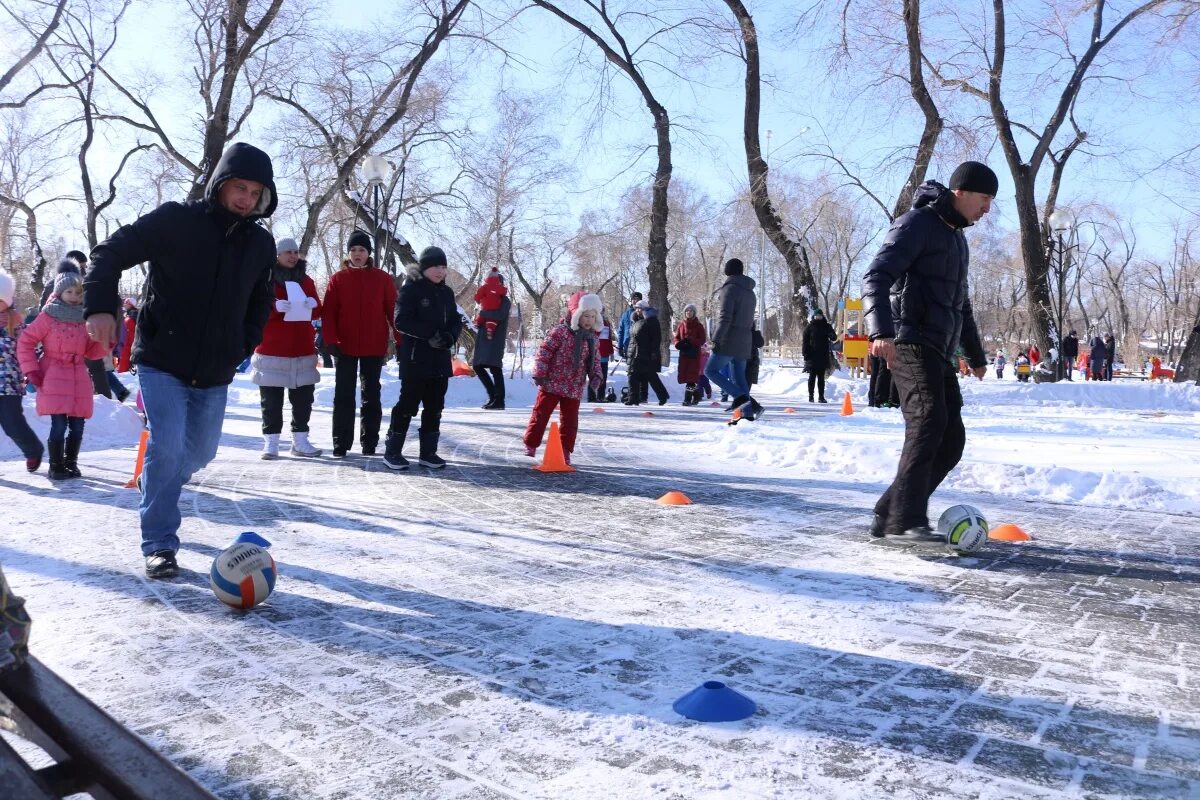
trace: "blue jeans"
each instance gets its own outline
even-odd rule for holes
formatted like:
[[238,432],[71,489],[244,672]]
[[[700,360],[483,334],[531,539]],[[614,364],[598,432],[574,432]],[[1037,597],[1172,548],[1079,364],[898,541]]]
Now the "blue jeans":
[[139,368],[140,385],[150,433],[143,466],[140,511],[143,556],[162,550],[176,551],[179,546],[178,530],[181,523],[179,502],[182,486],[216,456],[226,406],[228,387],[192,388],[168,373],[141,364]]
[[0,400],[0,426],[5,434],[11,438],[21,451],[25,458],[41,458],[44,452],[44,448],[33,431],[25,417],[22,405],[22,395],[1,395]]
[[63,442],[69,431],[70,437],[78,439],[82,438],[85,422],[85,418],[70,416],[63,414],[52,414],[48,440]]
[[[746,378],[747,359],[737,359],[727,355],[714,353],[710,357],[705,370],[705,376],[733,398],[749,395],[750,391]],[[722,371],[728,364],[732,375],[728,378]]]

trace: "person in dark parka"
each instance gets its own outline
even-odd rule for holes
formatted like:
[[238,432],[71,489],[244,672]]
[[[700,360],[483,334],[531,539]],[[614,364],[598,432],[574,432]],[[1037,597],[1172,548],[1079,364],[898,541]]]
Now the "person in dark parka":
[[905,421],[905,439],[895,479],[875,504],[871,536],[901,536],[920,541],[940,540],[928,523],[928,502],[932,493],[961,458],[966,439],[961,415],[962,395],[951,359],[961,344],[973,374],[982,381],[988,365],[968,297],[969,250],[963,230],[983,218],[998,190],[998,178],[990,168],[978,162],[964,162],[953,172],[948,189],[931,180],[918,187],[912,209],[895,220],[863,280],[863,312],[872,354],[889,362]]
[[1075,363],[1079,355],[1079,341],[1075,330],[1071,330],[1068,335],[1063,340],[1063,366],[1065,378],[1071,382]]
[[[716,294],[716,316],[712,340],[712,354],[705,369],[705,375],[731,397],[735,408],[751,400],[749,384],[746,378],[747,361],[752,357],[756,307],[755,281],[744,273],[744,265],[740,259],[732,258],[727,261],[723,269],[727,279]],[[727,366],[729,370],[728,378],[724,371]]]
[[488,401],[481,407],[491,410],[504,410],[506,397],[503,369],[503,360],[505,355],[508,325],[511,312],[511,300],[506,296],[502,296],[496,310],[481,310],[479,315],[485,322],[495,322],[495,327],[490,338],[483,334],[482,326],[480,333],[476,338],[471,364],[488,394]]
[[140,510],[142,545],[149,577],[175,576],[180,522],[179,499],[182,486],[217,454],[229,386],[238,366],[260,342],[272,302],[270,278],[276,255],[273,236],[255,222],[273,214],[277,201],[271,161],[265,152],[245,143],[235,143],[226,150],[209,177],[204,199],[184,203],[169,202],[120,229],[94,249],[84,285],[88,335],[110,348],[116,340],[116,317],[122,304],[117,291],[121,272],[143,262],[149,264],[131,359],[136,364],[150,433],[143,466]]
[[658,374],[661,369],[661,328],[656,309],[644,300],[640,300],[636,305],[627,348],[629,383],[629,398],[626,405],[639,405],[646,385],[653,389],[660,405],[664,405],[669,399],[669,395]]
[[808,377],[808,402],[814,402],[814,388],[816,388],[820,403],[826,403],[825,392],[825,376],[832,362],[832,354],[829,346],[837,341],[837,335],[832,326],[825,318],[821,309],[815,309],[803,335],[802,352]]
[[1114,368],[1116,357],[1116,347],[1114,335],[1108,332],[1103,339],[1105,350],[1105,360],[1103,381],[1113,381]]
[[449,378],[453,376],[452,351],[462,330],[462,322],[453,291],[446,285],[447,259],[441,247],[427,247],[422,251],[417,266],[409,268],[409,279],[400,290],[396,304],[395,327],[402,335],[397,358],[401,383],[400,398],[393,408],[387,435],[384,464],[393,470],[405,470],[410,465],[401,453],[412,418],[421,410],[421,422],[418,431],[420,465],[434,469],[445,468],[446,462],[437,455],[441,419]]
[[1100,381],[1105,379],[1107,356],[1107,349],[1104,340],[1097,333],[1090,341],[1088,364],[1089,376],[1089,380],[1096,381]]

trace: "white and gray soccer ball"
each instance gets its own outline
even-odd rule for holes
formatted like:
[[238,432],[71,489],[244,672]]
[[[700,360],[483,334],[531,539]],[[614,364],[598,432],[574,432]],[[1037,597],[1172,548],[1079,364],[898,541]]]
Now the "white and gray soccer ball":
[[988,524],[982,513],[975,507],[963,504],[950,507],[943,512],[937,523],[937,530],[945,537],[947,549],[957,554],[965,555],[977,550],[987,543],[988,535]]

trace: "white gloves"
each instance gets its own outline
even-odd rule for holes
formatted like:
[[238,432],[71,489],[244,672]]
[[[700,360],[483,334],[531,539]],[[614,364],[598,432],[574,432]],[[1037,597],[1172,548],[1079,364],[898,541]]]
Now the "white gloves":
[[291,305],[290,301],[282,299],[277,299],[275,302],[275,309],[281,313],[286,313],[291,310]]
[[314,309],[318,306],[318,301],[314,298],[306,295],[304,302],[305,307],[309,309]]

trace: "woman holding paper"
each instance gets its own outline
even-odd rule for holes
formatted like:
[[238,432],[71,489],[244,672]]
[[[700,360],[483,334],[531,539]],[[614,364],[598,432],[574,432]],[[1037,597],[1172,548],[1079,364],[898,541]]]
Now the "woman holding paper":
[[262,343],[255,349],[251,364],[252,381],[260,387],[264,441],[263,460],[278,459],[279,441],[283,423],[283,397],[286,388],[291,407],[292,455],[308,457],[320,456],[322,451],[312,446],[308,439],[309,423],[314,397],[314,386],[320,379],[311,322],[321,316],[321,306],[315,284],[306,274],[306,263],[301,259],[295,239],[285,238],[277,241],[277,261],[272,274],[275,301],[264,330]]

